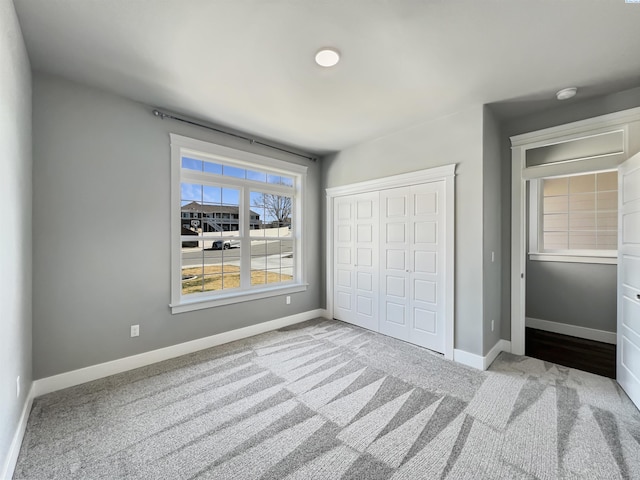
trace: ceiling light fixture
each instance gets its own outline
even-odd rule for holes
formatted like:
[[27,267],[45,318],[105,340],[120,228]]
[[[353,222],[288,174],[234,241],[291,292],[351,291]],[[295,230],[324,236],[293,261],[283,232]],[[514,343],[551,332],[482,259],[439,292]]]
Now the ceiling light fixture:
[[330,67],[335,66],[339,62],[340,58],[340,54],[336,49],[330,48],[323,48],[316,53],[315,60],[317,64],[323,67]]
[[556,93],[556,96],[558,100],[565,100],[571,98],[575,96],[577,92],[577,88],[573,87],[569,87],[571,88],[566,88],[561,90]]

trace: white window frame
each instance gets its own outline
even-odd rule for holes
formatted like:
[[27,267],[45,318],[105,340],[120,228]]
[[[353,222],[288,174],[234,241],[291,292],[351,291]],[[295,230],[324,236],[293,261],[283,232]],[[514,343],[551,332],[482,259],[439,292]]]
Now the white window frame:
[[544,249],[542,225],[543,225],[543,201],[542,184],[545,179],[601,173],[616,171],[616,169],[606,168],[608,169],[588,170],[582,171],[568,175],[551,176],[531,179],[529,186],[529,250],[528,254],[530,260],[575,263],[617,264],[617,250],[585,249],[548,250]]
[[[308,286],[304,258],[304,194],[306,190],[307,167],[261,155],[190,138],[170,133],[171,147],[171,298],[170,308],[173,314],[305,291]],[[182,278],[181,196],[181,185],[183,181],[227,187],[240,189],[242,197],[240,205],[247,205],[250,211],[250,191],[256,191],[293,196],[292,215],[292,231],[294,258],[294,280],[290,282],[266,285],[198,293],[182,296]],[[294,179],[294,187],[282,187],[267,183],[214,174],[209,174],[182,169],[182,156],[187,156],[194,159],[254,170],[290,177]],[[251,258],[250,245],[251,239],[249,231],[242,231],[245,225],[240,225],[240,234],[243,243],[240,250],[242,270],[241,279],[250,273]],[[245,223],[250,223],[249,217]]]

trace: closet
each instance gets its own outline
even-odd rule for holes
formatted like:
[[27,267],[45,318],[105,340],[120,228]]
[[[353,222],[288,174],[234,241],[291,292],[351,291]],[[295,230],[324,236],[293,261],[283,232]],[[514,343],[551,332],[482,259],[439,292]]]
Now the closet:
[[365,183],[328,190],[328,210],[331,214],[329,255],[331,259],[330,297],[334,318],[443,353],[453,341],[453,174],[455,165]]

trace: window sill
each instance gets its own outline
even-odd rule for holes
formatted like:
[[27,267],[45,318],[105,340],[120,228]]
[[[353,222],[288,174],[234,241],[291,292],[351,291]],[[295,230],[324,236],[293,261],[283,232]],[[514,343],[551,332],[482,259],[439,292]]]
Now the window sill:
[[552,253],[529,253],[529,260],[536,261],[556,262],[575,263],[602,264],[608,264],[617,265],[618,261],[617,256],[578,255],[558,254]]
[[277,296],[286,294],[302,292],[307,290],[308,284],[297,284],[282,286],[264,288],[259,290],[245,291],[219,295],[212,297],[201,298],[184,300],[180,303],[169,305],[172,314],[182,313],[197,310],[216,307]]

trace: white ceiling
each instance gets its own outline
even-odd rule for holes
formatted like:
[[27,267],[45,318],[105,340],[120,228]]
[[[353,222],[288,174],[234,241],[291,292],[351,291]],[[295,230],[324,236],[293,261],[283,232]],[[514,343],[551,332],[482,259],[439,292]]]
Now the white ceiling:
[[[628,4],[621,0],[14,0],[33,68],[104,88],[150,105],[161,107],[318,153],[332,152],[410,125],[479,104],[526,99],[548,107],[555,91],[570,85],[582,88],[578,97],[570,101],[640,85],[640,4]],[[337,47],[342,53],[342,62],[330,70],[314,65],[314,53],[322,46]],[[519,112],[503,106],[502,112],[513,116]]]

